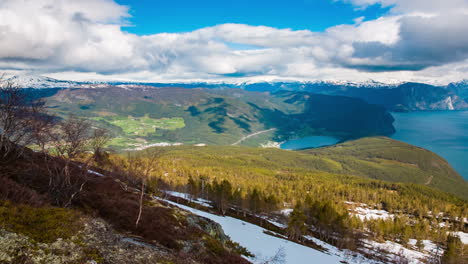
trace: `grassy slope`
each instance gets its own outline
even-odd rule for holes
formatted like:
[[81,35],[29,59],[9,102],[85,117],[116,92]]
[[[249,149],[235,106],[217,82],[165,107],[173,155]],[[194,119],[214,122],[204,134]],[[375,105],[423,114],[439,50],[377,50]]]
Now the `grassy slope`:
[[[218,171],[220,175],[233,174],[236,182],[249,181],[249,176],[261,186],[271,186],[274,190],[276,184],[292,184],[296,180],[300,181],[309,179],[313,182],[326,182],[339,181],[344,183],[356,180],[353,176],[397,182],[412,183],[424,185],[431,179],[429,186],[447,192],[455,194],[466,199],[468,198],[468,185],[450,166],[446,161],[432,152],[384,137],[375,137],[351,141],[332,147],[311,150],[297,151],[289,151],[277,149],[268,149],[224,146],[194,147],[187,146],[168,148],[158,148],[159,155],[168,160],[176,160],[177,164],[196,168]],[[286,182],[281,180],[289,178]]]
[[468,184],[450,165],[447,161],[433,152],[398,141],[392,139],[381,137],[375,137],[373,138],[365,138],[325,148],[305,150],[302,153],[312,154],[338,162],[341,166],[340,173],[355,175],[375,179],[397,182],[408,182],[426,185],[448,192],[453,193],[468,199]]

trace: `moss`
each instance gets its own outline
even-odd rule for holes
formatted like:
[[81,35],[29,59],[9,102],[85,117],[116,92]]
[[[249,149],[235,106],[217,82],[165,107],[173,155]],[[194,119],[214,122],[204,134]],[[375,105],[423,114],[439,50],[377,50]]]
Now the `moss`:
[[95,248],[92,248],[88,247],[83,250],[84,256],[81,261],[82,262],[93,260],[98,264],[106,262],[99,250]]
[[66,239],[73,237],[82,227],[82,224],[80,220],[81,216],[77,211],[67,209],[51,207],[41,207],[37,208],[25,205],[15,205],[9,202],[0,201],[0,226],[6,230],[24,235],[32,239],[37,242],[44,243],[50,243],[55,241],[59,238]]
[[206,236],[204,238],[204,244],[207,250],[213,254],[216,255],[222,255],[226,250],[222,244],[222,243],[212,237]]

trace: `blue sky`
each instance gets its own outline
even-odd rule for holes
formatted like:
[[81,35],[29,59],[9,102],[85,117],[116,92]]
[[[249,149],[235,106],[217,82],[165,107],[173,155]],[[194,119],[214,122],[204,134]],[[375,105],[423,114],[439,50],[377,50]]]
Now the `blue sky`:
[[130,7],[131,21],[132,26],[123,28],[129,32],[141,35],[146,35],[165,32],[175,33],[192,31],[201,28],[227,23],[235,23],[253,25],[263,25],[278,28],[290,28],[294,30],[307,29],[313,31],[322,31],[329,27],[341,24],[353,24],[356,18],[363,17],[367,20],[373,20],[388,12],[389,7],[382,8],[380,4],[373,5],[365,9],[357,8],[351,4],[329,0],[243,0],[232,1],[202,0],[197,1],[191,0],[117,0],[116,2]]

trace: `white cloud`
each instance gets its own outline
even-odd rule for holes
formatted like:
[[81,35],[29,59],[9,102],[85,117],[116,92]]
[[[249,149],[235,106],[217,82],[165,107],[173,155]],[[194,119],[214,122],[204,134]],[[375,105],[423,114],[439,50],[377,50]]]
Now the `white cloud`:
[[[122,31],[121,27],[129,16],[128,8],[117,4],[111,0],[1,0],[0,5],[0,68],[41,72],[54,76],[72,76],[78,78],[107,78],[163,81],[180,80],[259,79],[335,79],[364,80],[370,78],[381,80],[399,79],[406,80],[440,80],[443,71],[453,78],[461,78],[467,75],[468,38],[464,32],[468,32],[467,16],[464,12],[467,1],[449,0],[447,6],[441,7],[437,1],[361,0],[349,0],[359,8],[378,3],[387,6],[394,6],[391,14],[371,21],[365,21],[361,17],[352,25],[338,25],[320,33],[307,30],[280,29],[264,26],[252,26],[240,24],[224,24],[184,33],[167,33],[139,36]],[[232,43],[243,45],[246,49],[236,49]],[[446,65],[459,65],[452,68]]]
[[366,8],[375,4],[379,4],[383,7],[390,7],[392,12],[397,13],[405,13],[403,14],[420,12],[423,13],[436,13],[459,12],[466,12],[468,9],[468,1],[464,0],[335,0],[344,2],[351,3],[359,8]]

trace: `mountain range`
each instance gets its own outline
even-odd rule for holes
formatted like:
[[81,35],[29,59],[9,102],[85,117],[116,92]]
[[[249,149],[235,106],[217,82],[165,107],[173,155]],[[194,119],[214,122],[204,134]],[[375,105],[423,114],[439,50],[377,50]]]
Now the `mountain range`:
[[381,105],[390,111],[420,111],[443,110],[461,110],[468,109],[468,80],[453,83],[443,86],[439,86],[427,84],[410,82],[388,84],[371,80],[364,82],[334,81],[323,81],[301,82],[297,81],[285,82],[251,82],[229,83],[220,82],[218,83],[198,82],[176,83],[131,82],[109,81],[87,81],[81,82],[61,80],[41,76],[25,75],[18,75],[10,78],[9,80],[24,88],[104,88],[114,86],[131,88],[132,87],[176,87],[193,89],[194,88],[203,88],[219,90],[236,88],[248,91],[267,92],[276,92],[282,90],[311,92],[320,94],[345,96],[359,98],[369,103]]

